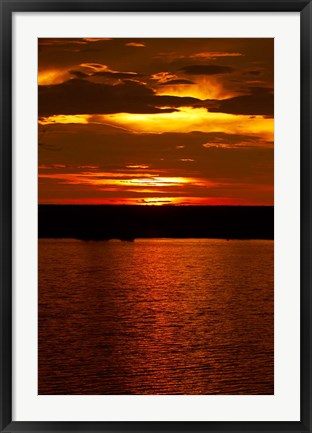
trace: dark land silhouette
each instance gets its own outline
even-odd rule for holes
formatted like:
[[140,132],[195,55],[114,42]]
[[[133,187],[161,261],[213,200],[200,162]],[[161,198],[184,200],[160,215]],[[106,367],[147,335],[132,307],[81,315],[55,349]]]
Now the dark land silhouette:
[[236,239],[274,239],[274,206],[146,206],[124,205],[39,205],[38,214],[39,212],[38,232],[39,238],[74,238],[86,240],[103,240],[116,239],[131,241],[137,238],[213,238]]

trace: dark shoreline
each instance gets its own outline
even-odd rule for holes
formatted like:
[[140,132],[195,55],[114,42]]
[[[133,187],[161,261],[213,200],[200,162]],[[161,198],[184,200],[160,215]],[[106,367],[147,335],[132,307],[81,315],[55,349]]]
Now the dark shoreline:
[[73,238],[85,240],[103,240],[118,239],[128,241],[132,241],[138,238],[210,238],[233,239],[274,239],[274,206],[169,206],[101,205],[38,205],[38,238]]

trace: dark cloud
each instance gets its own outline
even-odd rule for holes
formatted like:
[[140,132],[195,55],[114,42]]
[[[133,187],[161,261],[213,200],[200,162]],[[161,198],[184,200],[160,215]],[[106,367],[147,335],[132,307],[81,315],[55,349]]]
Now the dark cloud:
[[231,67],[227,66],[215,65],[191,65],[180,68],[180,70],[189,75],[215,75],[229,73],[234,71],[235,70]]
[[85,73],[77,70],[70,70],[69,73],[77,78],[82,78],[80,79],[88,77],[88,74]]
[[267,88],[262,88],[256,87],[251,89],[251,93],[247,95],[244,95],[222,100],[213,102],[216,104],[214,107],[210,107],[208,111],[215,112],[221,112],[230,114],[245,115],[261,115],[271,117],[274,113],[274,96],[272,90]]
[[[143,84],[130,80],[126,80],[119,84],[114,85],[101,83],[95,83],[78,78],[69,80],[63,83],[49,86],[39,86],[39,116],[49,116],[57,114],[69,115],[82,114],[108,114],[124,112],[131,113],[170,113],[183,106],[196,107],[204,107],[213,112],[220,112],[232,114],[272,116],[274,112],[274,98],[272,90],[268,88],[254,87],[249,89],[249,94],[222,100],[202,100],[191,97],[181,97],[169,95],[157,95],[153,89]],[[160,107],[171,107],[165,109]]]
[[116,85],[112,85],[100,83],[93,83],[85,80],[77,79],[72,79],[63,83],[49,86],[39,86],[39,116],[49,116],[57,114],[69,115],[82,114],[107,114],[123,112],[132,113],[166,113],[175,111],[174,107],[165,109],[157,108],[164,106],[170,107],[191,106],[197,106],[203,102],[198,99],[190,97],[165,96],[157,96],[154,90],[142,84],[128,80],[122,83]]
[[96,77],[100,76],[101,77],[116,79],[121,79],[134,78],[139,77],[139,75],[135,73],[129,72],[121,72],[103,71],[99,71],[94,73],[90,76]]
[[160,96],[154,96],[153,101],[156,107],[157,106],[165,106],[176,107],[176,108],[184,106],[193,107],[206,107],[206,103],[196,98],[190,97],[180,97],[168,95],[162,95]]
[[[67,124],[53,124],[40,126],[40,137],[41,141],[51,145],[58,146],[63,139],[67,146],[71,143],[76,148],[77,154],[70,153],[73,159],[77,158],[89,163],[89,157],[97,159],[99,156],[96,151],[92,156],[91,152],[90,136],[95,147],[98,147],[98,151],[103,157],[106,152],[111,162],[114,155],[120,160],[126,155],[126,159],[131,158],[126,162],[149,162],[143,159],[148,155],[156,153],[158,157],[172,155],[181,158],[194,158],[196,152],[205,153],[210,146],[203,146],[210,143],[212,148],[217,148],[222,144],[228,145],[227,148],[258,147],[268,148],[272,146],[272,142],[264,141],[261,136],[254,134],[231,134],[220,131],[210,132],[193,131],[188,133],[176,132],[153,133],[135,134],[112,125],[99,124],[96,114],[90,119],[96,123],[84,124],[74,124],[70,125],[70,131]],[[67,147],[61,151],[64,154],[70,149]],[[133,158],[139,158],[141,161],[132,161]],[[92,163],[97,162],[93,159]]]
[[167,81],[159,84],[163,86],[166,85],[190,85],[195,84],[194,82],[189,80],[183,79],[174,79]]
[[[70,70],[69,73],[74,76],[81,79],[85,78],[98,77],[103,77],[111,79],[122,79],[137,78],[143,76],[140,74],[138,74],[134,72],[124,72],[118,71],[102,70],[89,72],[88,74],[79,70]],[[103,65],[91,64],[87,65],[91,68],[95,68]]]
[[261,70],[249,70],[251,71],[247,71],[243,73],[243,75],[258,76],[262,74],[264,72]]

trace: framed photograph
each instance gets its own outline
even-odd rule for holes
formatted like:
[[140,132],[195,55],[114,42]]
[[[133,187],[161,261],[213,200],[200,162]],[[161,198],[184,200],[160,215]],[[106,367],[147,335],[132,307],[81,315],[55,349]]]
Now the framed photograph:
[[1,432],[95,432],[290,431],[311,432],[311,326],[310,272],[311,222],[310,176],[311,164],[311,1],[205,1],[201,2],[93,1],[1,1],[1,220]]

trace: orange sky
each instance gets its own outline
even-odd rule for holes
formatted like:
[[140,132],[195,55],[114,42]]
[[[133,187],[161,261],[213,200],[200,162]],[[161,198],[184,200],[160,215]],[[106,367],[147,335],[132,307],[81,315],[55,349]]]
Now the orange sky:
[[124,39],[96,38],[70,39],[39,39],[39,203],[124,204],[160,205],[169,204],[192,205],[273,205],[274,126],[273,85],[273,39]]

